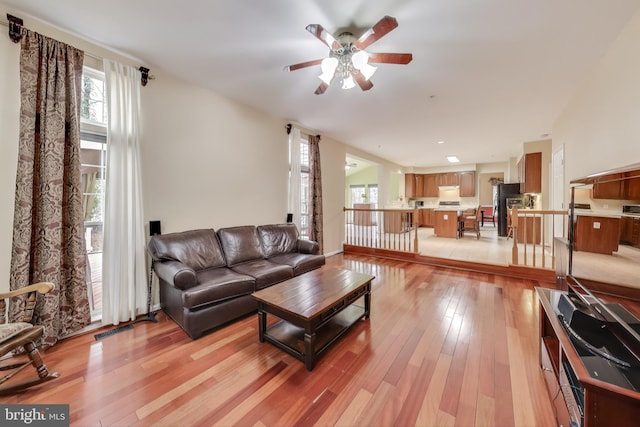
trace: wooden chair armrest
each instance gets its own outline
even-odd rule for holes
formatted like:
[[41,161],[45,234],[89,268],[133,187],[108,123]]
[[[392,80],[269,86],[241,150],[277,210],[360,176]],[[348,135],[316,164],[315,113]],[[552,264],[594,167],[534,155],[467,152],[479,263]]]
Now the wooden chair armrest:
[[41,294],[46,294],[54,289],[54,284],[49,282],[38,282],[40,283],[33,284],[17,290],[12,291],[5,293],[0,293],[0,299],[12,298],[13,297],[35,291]]

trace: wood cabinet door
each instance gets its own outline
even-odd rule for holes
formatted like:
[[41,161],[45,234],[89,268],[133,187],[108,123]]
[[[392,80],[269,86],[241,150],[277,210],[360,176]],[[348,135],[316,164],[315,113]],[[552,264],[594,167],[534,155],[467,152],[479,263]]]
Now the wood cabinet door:
[[407,199],[415,197],[415,174],[411,173],[407,173],[406,175],[405,173],[405,198]]
[[454,172],[449,172],[447,173],[441,173],[437,174],[437,184],[440,186],[449,186],[458,185],[458,173]]
[[437,181],[437,174],[424,174],[424,186],[423,197],[438,197],[439,193]]
[[542,152],[537,152],[535,153],[528,153],[524,155],[522,161],[523,172],[521,178],[521,193],[541,193],[542,189]]
[[640,201],[640,178],[630,178],[626,183],[627,187],[626,188],[626,195],[625,200],[631,200]]
[[623,174],[611,174],[606,176],[606,178],[601,178],[602,182],[598,182],[594,183],[592,191],[592,198],[597,199],[624,199],[624,187]]
[[460,172],[458,175],[459,178],[460,192],[459,191],[461,197],[475,197],[476,193],[475,172],[472,171],[468,172]]
[[633,243],[634,237],[633,233],[634,229],[634,218],[628,217],[622,217],[620,221],[621,226],[620,229],[620,243],[631,245],[635,244]]
[[617,251],[620,239],[620,219],[615,218],[583,216],[579,215],[577,219],[575,231],[575,243],[576,250],[611,255],[613,251]]
[[414,197],[424,197],[424,174],[415,174],[415,176]]

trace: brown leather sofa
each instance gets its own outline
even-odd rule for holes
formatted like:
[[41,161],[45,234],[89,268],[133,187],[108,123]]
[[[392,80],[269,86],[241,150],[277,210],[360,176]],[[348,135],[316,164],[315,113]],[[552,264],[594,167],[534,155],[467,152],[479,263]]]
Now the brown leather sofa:
[[318,243],[298,238],[298,231],[294,223],[257,226],[244,226],[219,229],[217,233],[212,229],[203,229],[153,236],[147,246],[154,264],[154,269],[159,279],[161,308],[195,340],[207,331],[255,311],[258,307],[251,294],[256,291],[320,267],[325,264],[325,256],[320,254]]

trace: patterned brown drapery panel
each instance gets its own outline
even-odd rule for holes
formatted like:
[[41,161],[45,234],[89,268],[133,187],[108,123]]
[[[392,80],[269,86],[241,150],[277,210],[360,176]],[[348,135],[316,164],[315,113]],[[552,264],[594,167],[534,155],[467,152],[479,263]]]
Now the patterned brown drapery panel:
[[[80,166],[80,103],[83,57],[82,51],[23,28],[22,33],[20,63],[21,97],[20,128],[10,285],[12,291],[39,281],[53,282],[57,288],[46,296],[34,319],[36,323],[44,325],[43,345],[47,347],[55,344],[58,339],[82,328],[90,323],[90,311],[85,280],[86,254],[83,237],[83,208]],[[10,318],[15,321],[22,308],[20,302],[10,308]]]
[[320,151],[319,145],[320,139],[319,135],[309,135],[308,139],[309,147],[309,187],[310,207],[309,230],[309,239],[315,241],[319,244],[320,249],[320,253],[323,253],[323,221],[321,172]]

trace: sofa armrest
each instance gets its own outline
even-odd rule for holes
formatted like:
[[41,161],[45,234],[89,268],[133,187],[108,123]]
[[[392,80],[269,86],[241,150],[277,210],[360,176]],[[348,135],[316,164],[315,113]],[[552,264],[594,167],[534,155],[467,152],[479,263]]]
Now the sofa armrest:
[[195,271],[179,261],[166,261],[162,262],[154,262],[154,269],[158,277],[177,288],[183,290],[188,289],[196,285],[197,285],[197,279]]
[[297,246],[299,254],[300,253],[317,255],[320,251],[319,245],[317,242],[303,239],[298,239]]

